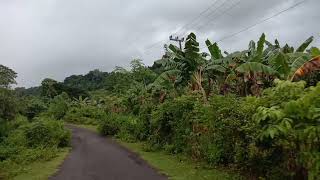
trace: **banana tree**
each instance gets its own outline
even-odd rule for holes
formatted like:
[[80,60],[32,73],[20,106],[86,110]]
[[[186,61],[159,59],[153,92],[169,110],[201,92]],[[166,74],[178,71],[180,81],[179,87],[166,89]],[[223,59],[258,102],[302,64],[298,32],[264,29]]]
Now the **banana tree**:
[[80,98],[73,98],[72,105],[78,107],[84,107],[90,104],[91,102],[88,97],[84,98],[81,96],[78,97]]
[[[246,89],[247,84],[252,84],[255,86],[260,82],[258,78],[260,74],[272,75],[277,73],[264,64],[264,60],[263,57],[266,52],[264,52],[265,35],[263,33],[257,44],[253,41],[250,41],[249,45],[249,49],[241,52],[236,52],[231,54],[227,54],[224,58],[216,42],[213,45],[208,39],[206,42],[207,46],[211,55],[211,61],[208,65],[207,69],[215,72],[214,74],[215,78],[219,83],[220,91],[226,93],[230,87],[231,83],[235,87],[237,92],[243,91],[243,89]],[[247,93],[243,94],[246,95]]]
[[177,90],[177,86],[181,80],[181,71],[178,69],[172,69],[164,72],[160,75],[158,77],[154,82],[148,85],[148,90],[152,90],[152,94],[160,96],[159,97],[159,102],[162,104],[168,95],[173,95],[174,97],[178,94]]
[[274,78],[278,78],[288,80],[293,80],[314,70],[319,69],[318,60],[310,58],[320,54],[319,48],[311,48],[308,53],[306,50],[313,40],[313,36],[309,38],[297,48],[297,50],[287,44],[281,48],[279,41],[275,39],[275,45],[266,40],[265,34],[262,34],[257,44],[253,41],[250,41],[248,50],[229,54],[225,58],[221,53],[221,51],[216,43],[212,44],[209,40],[206,41],[211,57],[211,61],[208,65],[207,69],[211,69],[215,71],[215,75],[216,79],[220,79],[220,86],[225,87],[233,83],[233,86],[237,87],[239,92],[244,89],[245,93],[239,93],[247,96],[249,89],[252,94],[259,94],[261,89],[270,85]]
[[288,44],[282,48],[274,49],[273,54],[268,57],[268,62],[271,67],[277,71],[280,79],[293,81],[298,79],[314,71],[319,70],[320,66],[319,59],[320,54],[320,50],[314,47],[307,51],[308,46],[312,43],[314,37],[310,37],[303,43],[298,47],[295,52],[293,47],[289,48]]
[[291,81],[293,81],[302,77],[306,75],[307,74],[309,74],[314,71],[319,70],[320,70],[320,56],[318,56],[314,58],[309,61],[306,62],[295,71],[291,78]]
[[177,46],[171,44],[166,54],[165,58],[162,59],[156,62],[159,63],[163,66],[166,71],[161,74],[157,79],[151,86],[156,87],[160,87],[167,86],[166,89],[172,90],[179,86],[184,87],[188,85],[190,86],[192,90],[199,90],[202,92],[204,99],[207,99],[207,96],[203,87],[203,78],[204,73],[203,69],[206,64],[206,59],[199,53],[200,49],[199,48],[199,44],[196,39],[196,35],[194,33],[190,33],[186,39],[185,46],[184,50],[180,50]]

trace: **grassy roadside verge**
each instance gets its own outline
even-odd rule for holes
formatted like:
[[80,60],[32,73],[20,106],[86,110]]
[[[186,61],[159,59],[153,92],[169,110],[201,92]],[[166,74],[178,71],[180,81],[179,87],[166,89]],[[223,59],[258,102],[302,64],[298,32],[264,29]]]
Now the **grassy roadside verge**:
[[[143,145],[144,144],[140,142],[136,143],[130,143],[124,142],[118,139],[117,140],[120,144],[125,147],[140,155],[140,157],[146,161],[152,166],[159,170],[162,173],[166,175],[173,180],[219,180],[238,179],[242,179],[241,176],[231,173],[220,170],[209,168],[207,168],[202,164],[194,162],[183,156],[171,155],[161,151],[152,152],[148,152],[144,151]],[[97,132],[96,126],[88,125],[75,125],[79,127],[84,128]]]
[[[59,150],[54,158],[50,160],[46,161],[36,161],[32,163],[27,165],[15,166],[10,166],[5,170],[9,173],[18,174],[8,179],[17,180],[46,180],[55,173],[57,172],[58,168],[63,162],[66,157],[69,153],[70,152],[70,148],[64,148]],[[5,179],[7,178],[2,177]]]
[[166,175],[173,180],[220,180],[237,179],[241,179],[241,177],[237,175],[230,173],[224,172],[220,170],[210,168],[206,168],[203,164],[194,162],[183,156],[171,155],[161,151],[151,152],[146,152],[143,147],[143,143],[128,143],[118,140],[119,143],[138,154],[145,160],[162,173]]

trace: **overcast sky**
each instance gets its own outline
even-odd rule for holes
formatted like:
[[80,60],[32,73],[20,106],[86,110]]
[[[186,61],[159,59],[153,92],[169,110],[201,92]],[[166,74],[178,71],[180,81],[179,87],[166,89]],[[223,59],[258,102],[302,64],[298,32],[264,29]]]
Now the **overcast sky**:
[[[127,66],[133,58],[142,58],[146,65],[151,65],[153,61],[160,58],[163,52],[163,44],[167,42],[168,36],[176,32],[181,35],[195,30],[202,47],[206,38],[216,41],[239,31],[288,8],[301,0],[134,0],[8,0],[0,0],[0,63],[14,69],[18,74],[18,85],[27,87],[39,85],[42,79],[49,77],[61,81],[67,76],[74,74],[84,74],[90,70],[97,69],[104,71],[110,71],[116,66]],[[258,25],[233,37],[219,43],[223,50],[231,51],[245,49],[251,39],[257,40],[262,32],[266,33],[268,40],[272,41],[277,37],[281,42],[297,46],[311,35],[315,36],[314,46],[320,47],[320,15],[319,11],[320,0],[308,0],[300,5],[264,23]],[[199,19],[194,19],[202,12],[211,6]]]

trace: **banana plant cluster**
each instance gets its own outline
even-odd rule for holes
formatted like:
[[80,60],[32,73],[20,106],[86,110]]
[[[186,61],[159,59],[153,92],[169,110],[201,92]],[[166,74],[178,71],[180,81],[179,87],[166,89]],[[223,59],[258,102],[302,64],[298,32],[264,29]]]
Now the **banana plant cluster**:
[[175,91],[178,86],[182,87],[186,86],[190,86],[194,90],[199,90],[202,92],[205,102],[207,96],[205,90],[203,86],[203,78],[207,61],[200,52],[199,44],[196,39],[196,34],[192,33],[186,38],[185,47],[183,51],[176,46],[171,44],[165,58],[157,61],[156,63],[160,64],[164,67],[165,71],[161,74],[151,86],[156,87],[159,89],[170,91],[174,90]]
[[186,39],[184,50],[179,49],[178,47],[171,44],[166,54],[163,59],[157,61],[156,63],[161,64],[165,70],[152,85],[161,89],[168,89],[172,90],[179,86],[184,86],[188,85],[193,90],[199,90],[203,95],[205,101],[214,88],[221,94],[231,92],[245,96],[250,94],[259,95],[264,88],[270,87],[273,83],[274,79],[279,79],[283,80],[296,81],[302,77],[316,70],[320,70],[320,50],[315,47],[308,49],[314,38],[310,37],[295,50],[293,47],[286,44],[282,47],[277,39],[272,43],[266,40],[265,34],[262,34],[258,42],[250,41],[249,46],[247,50],[230,53],[225,51],[223,54],[217,43],[213,43],[209,40],[205,41],[210,54],[200,52],[199,45],[196,39],[196,35],[192,32]]
[[212,44],[208,39],[206,43],[211,55],[211,63],[209,63],[208,68],[216,71],[224,73],[224,76],[220,82],[224,85],[235,85],[243,90],[244,90],[243,95],[252,94],[259,94],[263,88],[270,86],[275,78],[292,81],[297,80],[302,77],[311,72],[320,69],[320,58],[319,60],[320,53],[319,49],[314,47],[307,51],[306,50],[313,40],[313,36],[309,38],[295,50],[287,44],[285,46],[281,47],[277,39],[274,44],[273,44],[266,40],[265,34],[262,34],[258,42],[250,41],[248,50],[228,54],[227,52],[224,58],[216,43]]

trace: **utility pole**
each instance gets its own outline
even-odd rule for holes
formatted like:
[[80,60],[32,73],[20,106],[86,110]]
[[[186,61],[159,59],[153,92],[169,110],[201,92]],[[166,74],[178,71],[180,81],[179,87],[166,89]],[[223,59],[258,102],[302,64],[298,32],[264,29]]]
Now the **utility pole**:
[[182,50],[182,42],[184,42],[184,38],[179,39],[179,37],[178,36],[174,37],[172,35],[168,38],[172,41],[180,42],[179,43],[180,50]]

